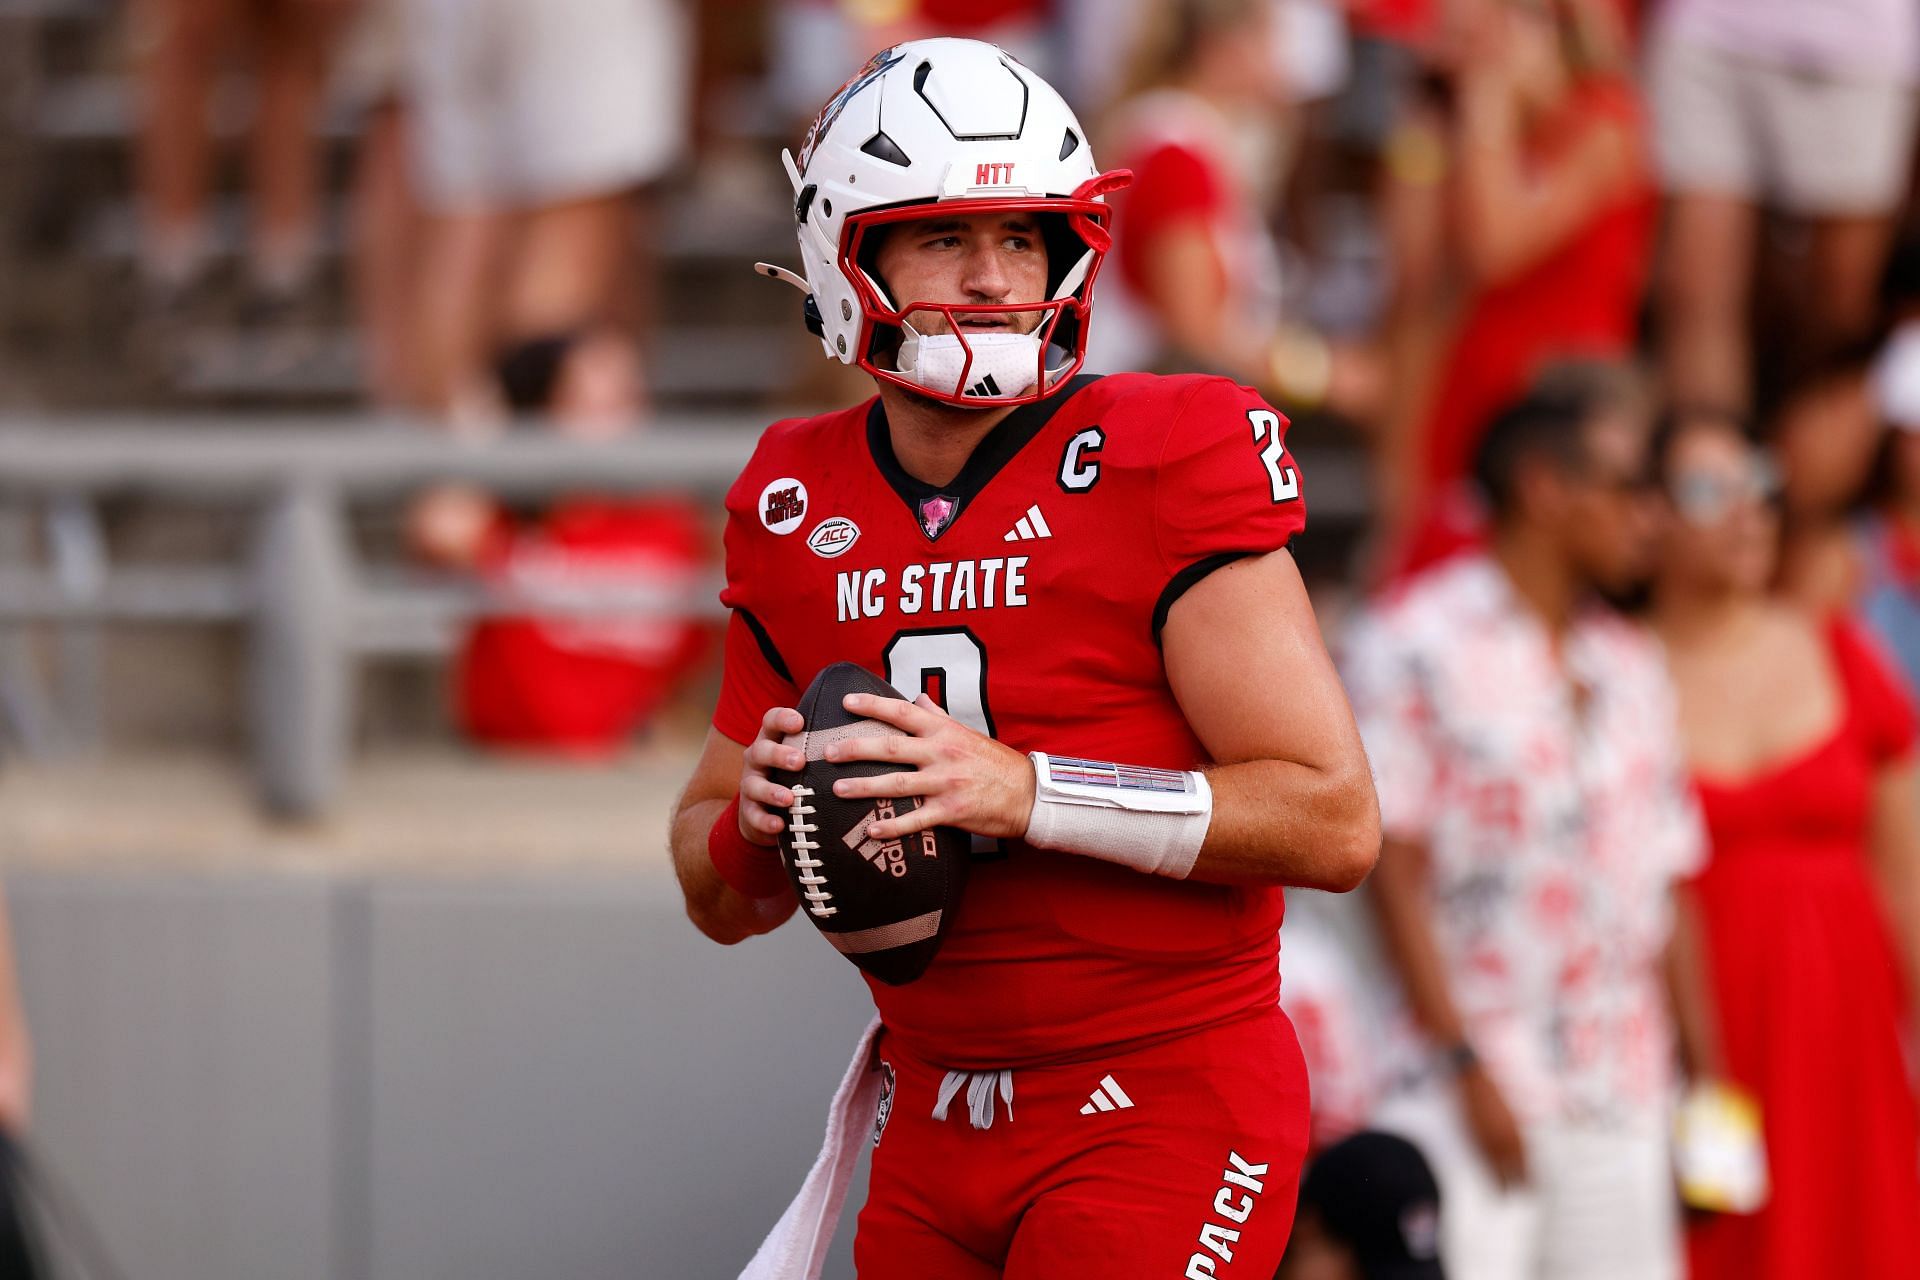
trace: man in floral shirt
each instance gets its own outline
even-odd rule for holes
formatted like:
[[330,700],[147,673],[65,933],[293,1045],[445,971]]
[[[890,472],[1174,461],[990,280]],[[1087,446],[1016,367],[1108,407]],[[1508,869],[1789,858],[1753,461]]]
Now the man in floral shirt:
[[[1494,515],[1489,547],[1444,563],[1385,600],[1352,636],[1345,671],[1381,796],[1385,846],[1371,885],[1388,957],[1404,988],[1379,1124],[1422,1145],[1442,1186],[1442,1250],[1448,1273],[1483,1280],[1678,1276],[1679,1254],[1667,1139],[1673,1041],[1664,963],[1677,920],[1672,886],[1703,858],[1703,833],[1685,785],[1670,688],[1654,641],[1593,597],[1629,582],[1643,566],[1648,521],[1643,492],[1645,424],[1594,383],[1533,394],[1495,420],[1478,471]],[[1698,1007],[1681,1002],[1690,1051],[1700,1047]]]

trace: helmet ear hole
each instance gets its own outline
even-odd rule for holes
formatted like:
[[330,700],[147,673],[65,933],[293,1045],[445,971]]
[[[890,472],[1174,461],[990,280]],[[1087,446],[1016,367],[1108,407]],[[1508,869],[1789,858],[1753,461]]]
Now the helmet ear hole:
[[1055,213],[1046,213],[1039,216],[1039,228],[1047,254],[1047,297],[1051,299],[1057,295],[1064,281],[1090,250],[1090,246],[1073,230],[1066,215]]

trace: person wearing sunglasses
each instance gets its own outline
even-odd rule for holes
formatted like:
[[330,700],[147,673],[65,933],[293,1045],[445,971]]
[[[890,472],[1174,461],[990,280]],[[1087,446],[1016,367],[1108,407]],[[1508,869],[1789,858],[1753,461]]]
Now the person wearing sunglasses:
[[1655,448],[1664,515],[1650,617],[1668,651],[1688,761],[1710,835],[1711,855],[1695,884],[1721,1056],[1731,1081],[1758,1096],[1771,1192],[1757,1214],[1702,1217],[1690,1231],[1691,1274],[1700,1280],[1909,1275],[1920,1250],[1920,1122],[1902,1054],[1903,984],[1920,980],[1920,822],[1915,805],[1915,714],[1891,668],[1861,627],[1837,617],[1824,620],[1769,597],[1779,538],[1776,472],[1733,420],[1695,415],[1667,425]]

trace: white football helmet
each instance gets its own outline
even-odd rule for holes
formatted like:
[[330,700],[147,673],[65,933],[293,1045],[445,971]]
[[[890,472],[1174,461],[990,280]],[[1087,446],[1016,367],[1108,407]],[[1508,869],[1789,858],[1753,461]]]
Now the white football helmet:
[[[877,54],[829,100],[809,130],[797,160],[784,150],[782,158],[795,191],[794,209],[804,277],[764,262],[755,269],[807,292],[806,320],[831,357],[950,405],[987,408],[1040,400],[1084,363],[1093,282],[1111,242],[1106,194],[1128,184],[1128,172],[1098,172],[1082,127],[1063,99],[1047,83],[996,46],[975,40],[942,38],[901,43]],[[1044,301],[972,305],[893,297],[872,266],[885,225],[924,218],[932,204],[960,206],[955,213],[1032,213],[1048,250],[1048,295]],[[958,322],[965,314],[1037,313],[1042,317],[1031,333],[963,333]],[[914,310],[944,314],[950,332],[922,335],[906,318]]]

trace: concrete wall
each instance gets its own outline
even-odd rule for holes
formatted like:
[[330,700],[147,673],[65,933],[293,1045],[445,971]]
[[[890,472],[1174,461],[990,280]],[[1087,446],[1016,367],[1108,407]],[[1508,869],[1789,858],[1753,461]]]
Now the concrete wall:
[[[830,1095],[871,1007],[854,970],[802,926],[734,948],[713,947],[687,924],[670,883],[593,872],[444,879],[302,873],[28,873],[7,879],[23,985],[37,1048],[37,1140],[82,1201],[129,1280],[593,1280],[734,1276],[812,1163]],[[851,1277],[848,1215],[828,1274]]]

